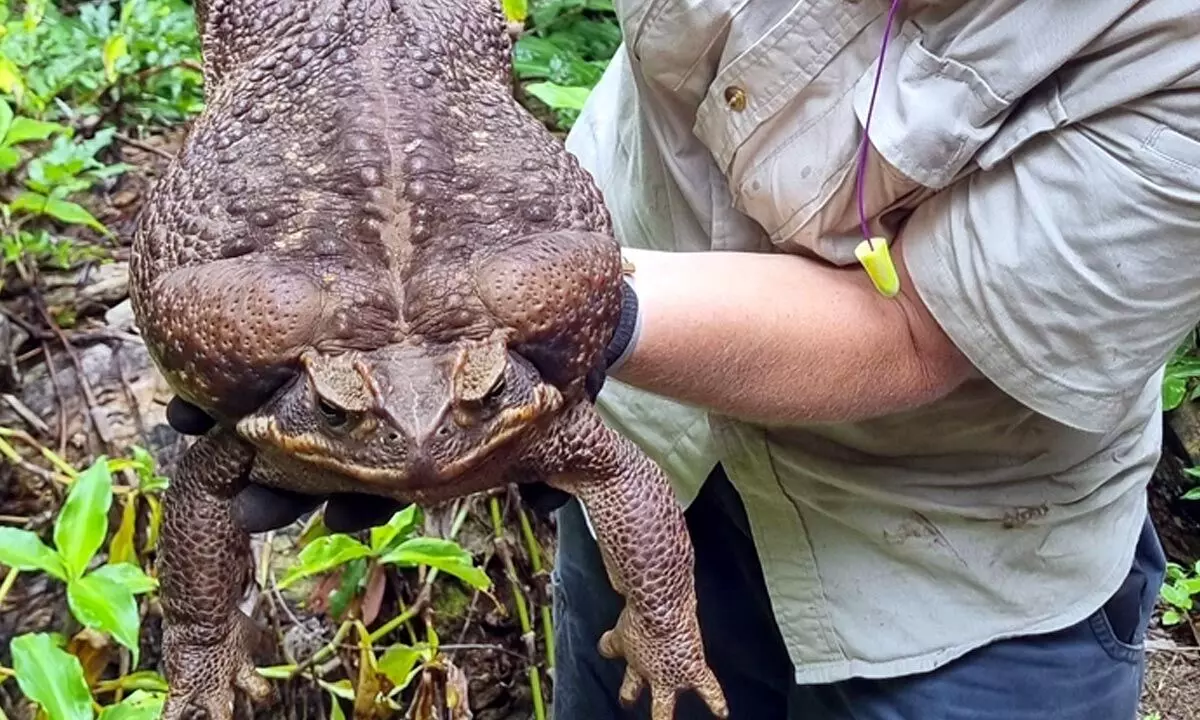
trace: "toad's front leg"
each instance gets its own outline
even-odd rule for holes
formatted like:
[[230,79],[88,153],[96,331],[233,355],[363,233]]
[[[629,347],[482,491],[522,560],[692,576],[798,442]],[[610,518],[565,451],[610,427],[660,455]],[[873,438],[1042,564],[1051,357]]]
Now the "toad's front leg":
[[620,693],[622,703],[632,705],[647,682],[650,686],[653,720],[671,720],[678,692],[695,689],[717,718],[726,718],[729,712],[721,687],[706,662],[696,610],[693,550],[681,509],[662,470],[633,443],[606,426],[591,405],[580,402],[557,423],[547,443],[537,445],[534,463],[548,483],[579,498],[589,513],[611,583],[627,601],[615,628],[603,634],[599,650],[608,658],[624,657],[628,665]]
[[243,690],[256,702],[266,701],[274,693],[269,683],[255,672],[247,647],[251,621],[236,606],[253,574],[248,535],[235,526],[231,517],[232,499],[248,478],[255,457],[252,448],[221,430],[198,440],[182,457],[166,491],[159,566],[165,627],[163,640],[165,673],[170,690],[162,720],[182,720],[191,706],[206,711],[210,720],[232,719],[235,687]]

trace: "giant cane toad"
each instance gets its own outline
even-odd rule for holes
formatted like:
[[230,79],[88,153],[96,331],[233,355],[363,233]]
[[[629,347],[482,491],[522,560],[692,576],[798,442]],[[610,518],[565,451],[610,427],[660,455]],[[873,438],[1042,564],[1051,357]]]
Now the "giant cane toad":
[[231,521],[231,498],[250,481],[315,494],[352,491],[426,504],[518,481],[540,480],[578,496],[590,513],[613,585],[628,601],[616,627],[602,638],[599,651],[628,662],[622,698],[633,699],[649,683],[656,720],[672,717],[676,693],[695,688],[720,718],[728,714],[723,694],[704,658],[696,615],[690,540],[664,473],[636,447],[601,423],[584,388],[586,375],[597,368],[619,312],[622,263],[599,192],[571,154],[512,98],[509,38],[497,4],[489,0],[197,0],[206,78],[207,106],[139,217],[132,262],[132,301],[149,352],[175,391],[219,420],[182,458],[167,492],[160,554],[166,673],[171,689],[164,720],[178,720],[192,706],[219,720],[231,718],[235,687],[261,701],[273,692],[250,664],[238,600],[250,579],[247,536]]

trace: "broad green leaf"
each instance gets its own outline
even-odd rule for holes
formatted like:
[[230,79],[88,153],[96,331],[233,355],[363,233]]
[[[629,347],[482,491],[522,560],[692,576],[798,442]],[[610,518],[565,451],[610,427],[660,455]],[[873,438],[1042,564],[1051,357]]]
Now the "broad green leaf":
[[303,578],[327,571],[358,558],[366,557],[371,554],[370,549],[350,536],[343,534],[336,534],[318,538],[304,548],[299,555],[297,564],[290,569],[285,577],[279,582],[278,587],[282,589]]
[[103,48],[103,63],[106,77],[110,83],[116,79],[116,63],[128,54],[128,43],[126,37],[122,34],[116,34],[109,37],[106,41]]
[[401,644],[396,644],[387,649],[377,663],[377,670],[385,675],[394,686],[394,692],[404,689],[419,671],[417,667],[418,663],[429,658],[429,648],[423,644],[414,647]]
[[1168,411],[1176,409],[1182,404],[1187,392],[1187,384],[1185,379],[1172,376],[1165,376],[1163,381],[1162,390],[1162,396],[1163,410]]
[[1190,610],[1193,602],[1189,594],[1182,588],[1176,585],[1172,585],[1164,584],[1159,591],[1162,598],[1172,605],[1184,610]]
[[71,128],[60,124],[38,120],[26,117],[17,117],[3,136],[5,145],[11,146],[25,142],[45,140],[55,133],[59,133],[70,136]]
[[1190,468],[1185,468],[1183,471],[1184,474],[1194,478],[1200,479],[1200,467],[1192,467]]
[[14,112],[9,104],[4,100],[0,99],[0,139],[5,136],[14,119]]
[[1200,486],[1190,489],[1182,495],[1182,499],[1191,501],[1196,500],[1200,500]]
[[471,555],[457,544],[448,540],[426,537],[417,537],[405,541],[384,556],[381,561],[385,563],[411,567],[422,565],[433,567],[459,578],[477,589],[484,589],[491,586],[490,578],[480,569],[474,565]]
[[84,207],[73,202],[42,193],[26,191],[18,195],[10,205],[11,210],[47,215],[67,224],[84,225],[90,227],[103,234],[110,234],[109,230],[89,213]]
[[1166,626],[1174,625],[1182,622],[1183,616],[1178,612],[1174,610],[1165,610],[1162,615],[1162,624]]
[[76,477],[72,484],[54,527],[54,541],[60,555],[65,562],[68,578],[78,578],[88,566],[105,539],[108,527],[108,514],[112,501],[112,479],[104,456]]
[[415,504],[411,504],[394,514],[387,524],[371,528],[370,536],[370,545],[375,554],[381,554],[390,549],[395,541],[405,539],[410,535],[418,520],[418,508]]
[[42,707],[51,720],[93,720],[94,716],[90,694],[79,659],[60,648],[49,634],[25,634],[15,638],[10,643],[13,667],[21,692]]
[[19,152],[13,148],[9,147],[0,147],[0,172],[7,172],[15,168],[20,164],[21,156]]
[[118,704],[104,708],[100,715],[99,720],[157,720],[161,713],[166,697],[164,693],[153,693],[137,690]]
[[553,109],[559,109],[582,110],[592,88],[581,86],[564,86],[545,82],[527,84],[526,91]]
[[66,569],[57,552],[43,543],[35,533],[15,528],[0,527],[0,564],[23,571],[42,571],[62,581],[67,579]]
[[135,595],[153,591],[158,587],[157,581],[145,573],[138,565],[126,562],[111,562],[93,571],[90,576],[100,576],[126,588]]
[[131,590],[98,572],[94,572],[68,583],[68,603],[73,615],[83,624],[96,630],[108,633],[132,652],[135,667],[138,661],[138,637],[140,620],[136,601]]

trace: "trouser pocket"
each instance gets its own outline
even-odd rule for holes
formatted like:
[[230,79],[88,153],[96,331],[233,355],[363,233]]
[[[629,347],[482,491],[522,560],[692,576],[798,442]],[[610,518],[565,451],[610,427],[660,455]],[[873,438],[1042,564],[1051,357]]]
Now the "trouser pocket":
[[1152,523],[1146,519],[1129,573],[1120,587],[1092,617],[1091,623],[1099,641],[1114,658],[1132,662],[1138,661],[1144,650],[1145,635],[1164,578],[1166,559]]

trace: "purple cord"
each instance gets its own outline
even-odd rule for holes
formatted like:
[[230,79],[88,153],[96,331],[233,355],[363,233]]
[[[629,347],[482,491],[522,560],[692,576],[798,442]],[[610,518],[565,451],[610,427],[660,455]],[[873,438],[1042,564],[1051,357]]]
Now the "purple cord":
[[885,54],[890,40],[891,30],[896,13],[900,4],[900,0],[892,0],[888,14],[880,50],[880,54],[871,97],[864,125],[863,135],[860,145],[857,169],[856,187],[858,211],[861,230],[865,239],[871,242],[872,236],[868,226],[865,205],[865,186],[866,164],[868,152],[870,122],[873,114],[875,99],[881,78]]

